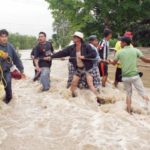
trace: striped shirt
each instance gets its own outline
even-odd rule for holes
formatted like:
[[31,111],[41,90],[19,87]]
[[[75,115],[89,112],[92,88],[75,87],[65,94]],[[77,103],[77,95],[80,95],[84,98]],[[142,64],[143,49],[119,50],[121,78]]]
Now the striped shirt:
[[108,41],[105,39],[103,39],[103,40],[99,42],[99,44],[101,47],[99,50],[99,54],[101,59],[106,60],[107,60],[109,52],[109,41]]

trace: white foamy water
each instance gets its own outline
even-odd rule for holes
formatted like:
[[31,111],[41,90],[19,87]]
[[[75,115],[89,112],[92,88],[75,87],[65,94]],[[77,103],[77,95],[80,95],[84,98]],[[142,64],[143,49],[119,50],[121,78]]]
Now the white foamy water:
[[[70,93],[66,88],[67,74],[68,76],[67,67],[67,61],[54,61],[51,73],[51,90],[42,94],[39,90],[40,86],[38,82],[34,83],[32,81],[33,72],[32,61],[23,61],[25,67],[25,71],[28,77],[27,80],[13,81],[13,88],[14,98],[8,106],[3,103],[0,103],[0,150],[150,150],[150,113],[140,106],[144,103],[134,91],[133,103],[134,115],[129,115],[125,110],[125,94],[121,85],[119,89],[114,89],[111,84],[101,90],[102,95],[107,98],[108,104],[99,107],[96,102],[95,96],[88,90],[78,90],[78,98],[71,98]],[[22,58],[29,58],[29,52],[23,52]],[[149,90],[147,91],[150,97]]]

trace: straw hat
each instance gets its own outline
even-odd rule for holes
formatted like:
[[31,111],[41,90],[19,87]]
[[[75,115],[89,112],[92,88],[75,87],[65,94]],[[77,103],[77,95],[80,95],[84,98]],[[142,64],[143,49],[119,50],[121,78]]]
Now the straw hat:
[[74,36],[78,37],[82,39],[84,38],[84,34],[80,32],[78,32],[78,31],[74,33],[73,36],[74,38]]

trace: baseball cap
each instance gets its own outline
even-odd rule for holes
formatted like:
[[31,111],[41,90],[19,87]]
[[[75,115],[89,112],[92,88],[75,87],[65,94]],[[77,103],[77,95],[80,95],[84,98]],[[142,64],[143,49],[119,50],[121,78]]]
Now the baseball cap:
[[124,35],[124,37],[132,38],[133,37],[133,33],[131,32],[125,32]]
[[97,39],[97,36],[95,35],[91,35],[90,37],[89,35],[88,41],[92,41]]

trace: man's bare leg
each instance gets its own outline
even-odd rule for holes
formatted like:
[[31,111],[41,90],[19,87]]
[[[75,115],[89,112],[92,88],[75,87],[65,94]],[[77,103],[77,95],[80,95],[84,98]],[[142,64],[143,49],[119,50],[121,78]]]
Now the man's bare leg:
[[80,78],[79,76],[74,75],[73,78],[70,89],[72,93],[72,96],[75,97],[76,97],[75,91],[77,88]]
[[104,104],[105,103],[104,99],[103,99],[98,96],[99,94],[96,88],[94,87],[93,82],[93,77],[89,74],[87,74],[86,77],[88,85],[91,91],[95,94],[97,98],[97,102],[100,104]]
[[117,89],[118,85],[118,82],[116,81],[115,80],[114,85]]
[[93,77],[89,74],[87,75],[86,76],[87,82],[90,89],[97,97],[98,95],[98,93],[96,88],[94,87],[93,82]]
[[131,101],[132,103],[131,97],[127,96],[126,100],[127,108],[127,112],[131,114],[132,112],[131,105]]
[[106,85],[107,80],[107,76],[103,76],[102,81],[102,86],[105,87]]

